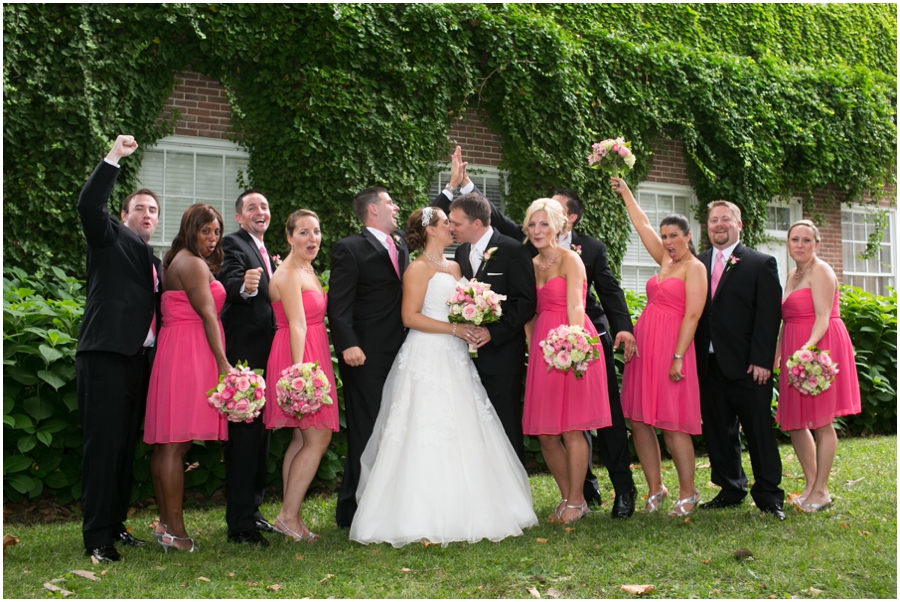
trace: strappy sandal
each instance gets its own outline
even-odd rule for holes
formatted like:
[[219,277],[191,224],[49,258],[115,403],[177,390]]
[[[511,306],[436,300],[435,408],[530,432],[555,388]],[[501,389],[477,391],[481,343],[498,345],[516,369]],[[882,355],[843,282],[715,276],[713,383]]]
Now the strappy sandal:
[[[695,487],[695,494],[688,498],[679,499],[675,504],[672,511],[669,514],[669,516],[676,517],[687,516],[691,514],[697,506],[701,498],[698,490]],[[688,504],[692,504],[691,510],[685,510],[684,506]]]
[[584,502],[580,505],[565,505],[563,512],[567,509],[580,510],[581,514],[576,518],[572,520],[568,521],[564,521],[561,517],[562,513],[560,513],[560,521],[564,524],[568,524],[576,522],[580,520],[587,514],[590,512],[590,508],[588,507],[587,502]]
[[546,522],[551,523],[557,524],[562,523],[561,515],[565,508],[565,506],[568,500],[566,498],[562,498],[555,508],[553,512],[546,518]]
[[[305,541],[309,543],[314,543],[318,542],[320,536],[318,534],[312,533],[302,520],[300,521],[301,529],[305,530],[306,534],[299,533],[291,529],[278,517],[277,517],[272,527],[279,533],[290,537],[295,541]],[[276,526],[278,524],[282,525],[280,529]]]
[[664,486],[661,491],[648,497],[643,510],[643,513],[652,513],[657,511],[662,501],[666,498],[668,493],[667,489]]
[[[177,551],[191,553],[198,552],[199,550],[195,545],[195,543],[193,539],[189,537],[179,537],[169,534],[166,531],[158,541],[166,553],[167,553],[170,548],[174,548]],[[192,546],[188,549],[180,549],[175,546],[175,541],[190,541]]]

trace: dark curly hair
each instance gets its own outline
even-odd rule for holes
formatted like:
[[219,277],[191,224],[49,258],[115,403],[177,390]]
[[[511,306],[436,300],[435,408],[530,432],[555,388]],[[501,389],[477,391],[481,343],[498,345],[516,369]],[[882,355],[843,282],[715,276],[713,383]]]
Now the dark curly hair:
[[222,233],[212,254],[208,258],[203,258],[197,245],[197,234],[203,226],[217,220],[221,231],[224,231],[224,223],[220,214],[213,205],[198,203],[190,206],[183,214],[179,230],[172,242],[172,246],[166,254],[163,261],[163,269],[168,268],[177,253],[182,249],[186,249],[195,255],[204,259],[213,274],[217,274],[222,264],[224,256],[222,245]]
[[434,207],[429,207],[433,211],[431,219],[426,226],[422,225],[422,217],[424,209],[417,209],[412,212],[408,219],[406,240],[410,251],[424,247],[428,237],[426,230],[427,226],[435,226],[440,220],[443,212],[440,208]]

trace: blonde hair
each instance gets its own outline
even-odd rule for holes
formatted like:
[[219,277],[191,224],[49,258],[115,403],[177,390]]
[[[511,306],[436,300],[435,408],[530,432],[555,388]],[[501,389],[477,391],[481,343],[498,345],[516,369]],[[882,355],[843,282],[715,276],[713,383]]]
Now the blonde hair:
[[815,224],[811,220],[803,219],[795,222],[790,226],[787,232],[787,236],[789,239],[791,231],[798,226],[807,226],[813,231],[814,237],[815,242],[819,243],[821,239],[819,231]]
[[734,217],[737,222],[741,222],[741,211],[739,207],[733,203],[729,201],[721,200],[717,200],[710,202],[707,206],[708,212],[711,212],[713,208],[722,206],[726,207],[730,210]]
[[528,224],[531,220],[533,214],[539,211],[544,211],[547,215],[548,221],[557,235],[567,233],[569,224],[560,202],[556,200],[547,198],[541,198],[532,202],[526,212],[522,229],[527,238],[528,230]]

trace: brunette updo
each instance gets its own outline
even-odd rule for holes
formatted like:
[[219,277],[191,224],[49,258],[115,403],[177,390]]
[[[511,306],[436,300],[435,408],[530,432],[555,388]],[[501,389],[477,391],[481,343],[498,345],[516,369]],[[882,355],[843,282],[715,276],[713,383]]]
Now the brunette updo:
[[[683,214],[669,214],[662,219],[660,223],[660,228],[670,225],[675,226],[681,231],[682,235],[686,236],[690,234],[691,230],[689,221]],[[692,240],[688,240],[688,245],[689,251],[695,256],[697,255],[695,247]]]
[[[436,207],[428,207],[421,209],[415,209],[408,218],[406,239],[410,252],[424,247],[428,237],[426,227],[437,225],[441,218],[442,210]],[[423,213],[426,209],[431,211],[431,218],[425,226],[422,225]]]
[[310,209],[298,209],[289,215],[286,221],[285,228],[285,233],[288,238],[292,236],[297,222],[300,218],[307,217],[311,217],[320,222],[318,215]]

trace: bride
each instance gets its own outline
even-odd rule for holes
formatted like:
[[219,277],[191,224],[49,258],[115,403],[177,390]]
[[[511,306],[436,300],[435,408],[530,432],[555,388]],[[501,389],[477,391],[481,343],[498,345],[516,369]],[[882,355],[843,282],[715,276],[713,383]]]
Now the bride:
[[414,210],[409,219],[407,240],[410,250],[424,247],[421,256],[411,263],[404,273],[402,315],[404,324],[411,329],[396,358],[383,389],[382,402],[373,433],[361,458],[362,469],[357,495],[358,507],[350,531],[350,539],[364,544],[386,542],[396,547],[423,540],[444,545],[454,541],[498,540],[522,534],[522,529],[537,524],[527,475],[508,440],[468,355],[464,337],[470,325],[449,323],[447,302],[462,278],[459,264],[443,259],[443,251],[452,241],[447,216],[437,207]]

